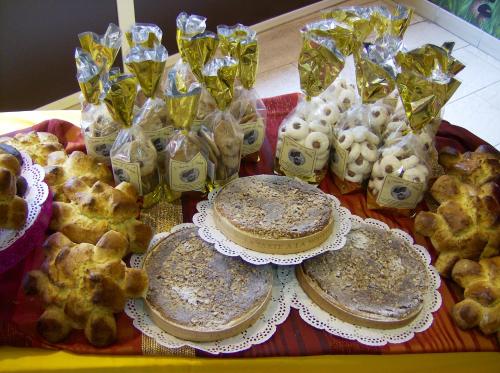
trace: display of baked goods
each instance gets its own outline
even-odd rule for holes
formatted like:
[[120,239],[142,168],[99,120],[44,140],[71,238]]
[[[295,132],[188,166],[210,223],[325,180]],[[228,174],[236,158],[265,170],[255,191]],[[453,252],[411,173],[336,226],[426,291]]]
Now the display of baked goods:
[[18,181],[21,171],[21,164],[16,156],[0,149],[0,228],[9,229],[20,229],[26,221],[28,210],[27,202],[19,195],[22,190],[18,190]]
[[138,195],[134,187],[130,183],[122,182],[116,188],[99,181],[90,186],[78,178],[72,178],[66,182],[62,188],[66,202],[57,201],[53,203],[53,212],[50,229],[61,232],[74,242],[80,243],[84,242],[96,244],[102,235],[111,230],[115,230],[125,235],[129,242],[129,251],[141,253],[145,251],[152,237],[152,231],[149,226],[137,220],[139,213]]
[[25,152],[30,156],[34,163],[39,164],[44,167],[47,163],[47,159],[49,154],[55,151],[60,151],[64,150],[62,144],[59,143],[57,136],[46,132],[37,132],[33,131],[25,134],[21,133],[17,134],[13,137],[0,137],[0,144],[2,143],[10,145],[21,151]]
[[500,182],[500,151],[489,145],[481,145],[473,152],[468,152],[462,153],[451,147],[446,147],[440,150],[439,155],[439,163],[444,167],[447,174],[453,175],[458,177],[464,182],[474,185],[479,186],[492,181]]
[[307,295],[321,308],[340,319],[352,324],[383,329],[396,328],[408,324],[419,314],[423,307],[424,295],[430,285],[430,280],[425,263],[416,251],[406,241],[389,231],[363,223],[353,222],[353,227],[347,237],[346,245],[340,250],[327,252],[305,261],[295,269],[300,285]]
[[57,151],[48,155],[47,164],[45,168],[45,181],[49,186],[54,195],[54,200],[63,201],[66,199],[63,191],[63,187],[66,182],[73,177],[77,177],[91,187],[95,182],[100,181],[108,184],[113,185],[113,176],[107,165],[98,161],[98,160],[79,151],[75,151],[68,155],[63,151]]
[[453,306],[452,317],[456,324],[462,329],[467,329],[479,327],[482,332],[487,335],[496,333],[498,339],[500,342],[500,256],[484,259],[477,262],[466,259],[462,259],[455,264],[452,273],[452,279],[464,289],[464,299]]
[[316,187],[291,178],[271,175],[260,175],[240,178],[225,186],[214,199],[214,217],[216,225],[224,235],[234,242],[246,248],[260,252],[274,254],[285,254],[303,252],[319,245],[325,241],[332,233],[334,224],[332,203],[328,196]]
[[121,259],[127,251],[127,238],[116,231],[109,231],[100,238],[96,245],[85,243],[76,244],[62,233],[56,233],[48,237],[44,245],[46,259],[40,270],[31,271],[26,276],[24,285],[25,293],[29,295],[39,295],[46,309],[37,321],[37,330],[47,341],[54,343],[64,340],[73,329],[83,330],[88,341],[95,346],[107,346],[116,340],[117,329],[114,314],[123,311],[128,298],[135,298],[143,296],[147,288],[147,278],[144,270],[128,268]]
[[144,269],[149,277],[149,287],[145,302],[146,307],[153,321],[166,332],[181,339],[204,342],[224,339],[238,334],[255,322],[264,311],[271,297],[273,273],[270,265],[255,266],[235,257],[225,256],[216,251],[212,244],[201,239],[198,235],[196,227],[187,227],[170,234],[149,251],[144,261]]
[[448,277],[455,263],[460,259],[467,259],[476,260],[482,257],[497,256],[500,251],[500,190],[497,184],[493,182],[486,183],[479,188],[469,184],[461,182],[458,177],[450,175],[443,175],[436,180],[430,191],[433,198],[440,204],[436,212],[425,211],[419,212],[415,220],[415,228],[417,232],[430,238],[433,245],[439,254],[435,266],[441,275]]

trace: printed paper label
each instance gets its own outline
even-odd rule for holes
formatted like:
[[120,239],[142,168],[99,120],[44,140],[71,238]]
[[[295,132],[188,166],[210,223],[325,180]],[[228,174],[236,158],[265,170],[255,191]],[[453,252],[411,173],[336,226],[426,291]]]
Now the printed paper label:
[[311,177],[314,173],[316,157],[316,151],[312,149],[307,148],[291,138],[285,135],[279,158],[279,164],[282,171],[288,176],[294,176]]
[[413,209],[421,199],[424,191],[424,184],[410,181],[391,175],[385,176],[381,190],[378,195],[376,202],[381,206],[399,208],[406,208]]
[[88,135],[84,133],[84,140],[87,152],[87,154],[95,158],[100,162],[110,165],[110,152],[113,144],[118,134],[118,130],[117,132],[106,136],[100,137],[93,137]]
[[140,167],[139,163],[134,163],[112,158],[111,161],[113,172],[115,182],[117,185],[122,182],[127,182],[133,185],[141,196],[143,195],[143,192],[141,176]]
[[187,191],[200,191],[204,189],[207,173],[207,162],[200,152],[190,161],[186,162],[178,161],[171,159],[169,163],[169,186],[171,190],[180,192]]
[[242,149],[242,154],[243,156],[254,153],[259,151],[264,140],[264,124],[262,118],[259,117],[257,121],[243,124],[240,125],[244,134]]
[[347,150],[341,147],[337,139],[333,138],[333,145],[331,154],[330,167],[331,171],[342,180],[344,180],[345,173],[347,162],[348,154]]
[[156,130],[144,131],[145,135],[149,138],[155,147],[157,152],[161,152],[165,151],[169,141],[173,133],[174,129],[172,126],[167,126]]

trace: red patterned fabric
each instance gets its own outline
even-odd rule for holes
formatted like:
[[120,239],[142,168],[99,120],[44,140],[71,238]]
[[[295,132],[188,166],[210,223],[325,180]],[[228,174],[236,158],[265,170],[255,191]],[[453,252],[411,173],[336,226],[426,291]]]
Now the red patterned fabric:
[[[450,310],[459,297],[460,290],[450,282],[443,281],[440,289],[443,299],[443,304],[440,310],[434,314],[434,324],[426,331],[418,334],[410,341],[402,344],[373,347],[364,346],[356,342],[343,339],[312,327],[302,321],[297,311],[293,310],[287,320],[279,326],[274,336],[267,342],[242,352],[221,356],[229,357],[297,356],[327,354],[388,354],[433,352],[499,351],[499,346],[494,337],[486,337],[476,330],[462,331],[455,327],[450,315]],[[62,344],[48,344],[36,334],[36,321],[43,309],[39,301],[26,298],[22,293],[21,282],[24,275],[28,270],[39,267],[44,255],[39,250],[34,252],[18,265],[0,277],[0,344],[63,349],[79,353],[122,354],[141,354],[141,335],[133,326],[131,320],[123,313],[118,316],[118,342],[109,348],[98,349],[89,345],[81,332],[75,332]],[[261,160],[258,164],[248,163],[242,165],[240,176],[268,173],[272,173],[278,124],[296,105],[298,96],[293,94],[264,99],[268,111],[268,121],[267,136],[260,155]],[[329,175],[319,186],[323,191],[337,195],[344,206],[348,207],[353,213],[363,217],[371,217],[384,221],[390,226],[402,229],[410,233],[418,243],[428,248],[433,258],[435,253],[428,239],[414,233],[412,218],[396,217],[366,209],[366,197],[362,192],[342,196]],[[461,150],[472,150],[485,142],[464,129],[443,122],[437,136],[438,148],[447,145],[451,145]],[[69,151],[83,148],[83,142],[77,128],[66,122],[51,119],[34,127],[38,130],[48,131],[57,134]],[[195,212],[196,200],[183,200],[184,221],[189,222]],[[205,353],[197,352],[197,356],[212,356]]]

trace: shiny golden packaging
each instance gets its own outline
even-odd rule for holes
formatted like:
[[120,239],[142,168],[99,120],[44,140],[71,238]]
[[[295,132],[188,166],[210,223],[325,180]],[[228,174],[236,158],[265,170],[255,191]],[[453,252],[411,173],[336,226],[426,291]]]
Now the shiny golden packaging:
[[137,79],[131,75],[122,75],[111,81],[109,90],[104,100],[113,116],[123,127],[117,136],[110,153],[114,177],[117,184],[124,181],[131,183],[142,197],[144,207],[149,207],[158,202],[161,196],[161,189],[157,164],[157,155],[156,150],[152,143],[146,136],[140,126],[133,125],[133,110],[137,92]]
[[351,25],[337,21],[333,19],[326,19],[317,21],[306,24],[301,30],[302,35],[306,34],[315,35],[319,37],[329,39],[333,41],[336,49],[344,56],[350,55],[360,45],[355,28]]
[[193,79],[188,66],[180,59],[173,68],[169,71],[166,98],[167,111],[175,126],[175,130],[167,148],[165,164],[165,193],[167,200],[172,201],[180,198],[183,194],[204,193],[206,189],[206,181],[208,168],[207,157],[198,134],[198,128],[192,127],[196,113],[201,93],[200,83]]
[[309,32],[305,29],[302,29],[302,49],[299,56],[298,65],[301,89],[308,97],[316,96],[323,92],[336,78],[344,66],[344,57],[337,49],[334,41],[327,37],[318,36],[317,34]]
[[77,80],[84,98],[87,103],[98,104],[103,87],[101,77],[101,70],[93,60],[90,54],[81,48],[75,48],[75,59],[77,70]]
[[185,12],[181,12],[177,17],[176,22],[177,31],[176,32],[176,39],[178,47],[179,53],[184,61],[188,62],[185,55],[184,46],[189,40],[189,38],[202,33],[206,31],[206,18],[201,16],[195,15],[189,15]]
[[160,28],[156,25],[147,23],[135,23],[125,34],[128,43],[131,48],[135,46],[140,46],[146,48],[152,49],[156,45],[161,43],[162,37],[162,32]]
[[386,6],[377,6],[373,8],[371,17],[373,25],[378,36],[390,35],[395,37],[402,38],[410,24],[413,13],[413,8],[408,8],[400,4],[398,4],[392,13]]
[[355,31],[354,35],[359,43],[362,43],[369,36],[373,29],[371,17],[371,9],[366,7],[347,7],[343,8],[338,8],[328,9],[322,12],[322,18],[327,19],[333,19],[344,24],[350,25]]
[[241,85],[237,85],[234,90],[234,98],[231,104],[230,111],[240,126],[244,135],[242,150],[243,159],[255,162],[259,161],[259,152],[265,138],[265,134],[267,111],[265,106],[254,88],[258,66],[259,48],[255,31],[241,24],[237,24],[233,26],[219,25],[217,30],[220,41],[220,48],[222,52],[238,60],[238,80]]
[[89,53],[100,68],[110,69],[114,62],[121,45],[121,32],[118,26],[112,23],[110,23],[104,35],[99,35],[93,32],[86,32],[78,34],[78,37],[82,48]]
[[234,85],[238,68],[238,61],[231,57],[227,56],[221,58],[215,58],[206,65],[203,70],[203,82],[206,89],[214,99],[217,105],[217,110],[209,114],[199,131],[205,151],[209,156],[208,184],[209,188],[220,186],[225,184],[238,176],[242,151],[243,133],[229,109],[234,96]]

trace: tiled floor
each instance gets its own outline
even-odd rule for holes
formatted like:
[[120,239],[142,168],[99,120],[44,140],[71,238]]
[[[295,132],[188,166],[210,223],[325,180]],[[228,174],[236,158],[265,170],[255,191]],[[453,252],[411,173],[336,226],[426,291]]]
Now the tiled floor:
[[[466,68],[456,77],[463,83],[444,109],[444,118],[454,124],[462,126],[500,149],[500,61],[479,50],[452,33],[416,14],[405,35],[404,42],[408,49],[414,48],[426,43],[431,43],[439,45],[446,41],[455,41],[455,46],[453,55],[465,64]],[[262,97],[272,96],[286,93],[300,91],[299,80],[296,64],[300,48],[300,27],[311,20],[318,19],[319,14],[313,14],[269,30],[259,35],[261,46],[261,61],[257,83],[257,89]],[[380,4],[384,1],[355,0],[345,2],[339,5],[370,4]],[[388,0],[387,5],[394,4]]]

